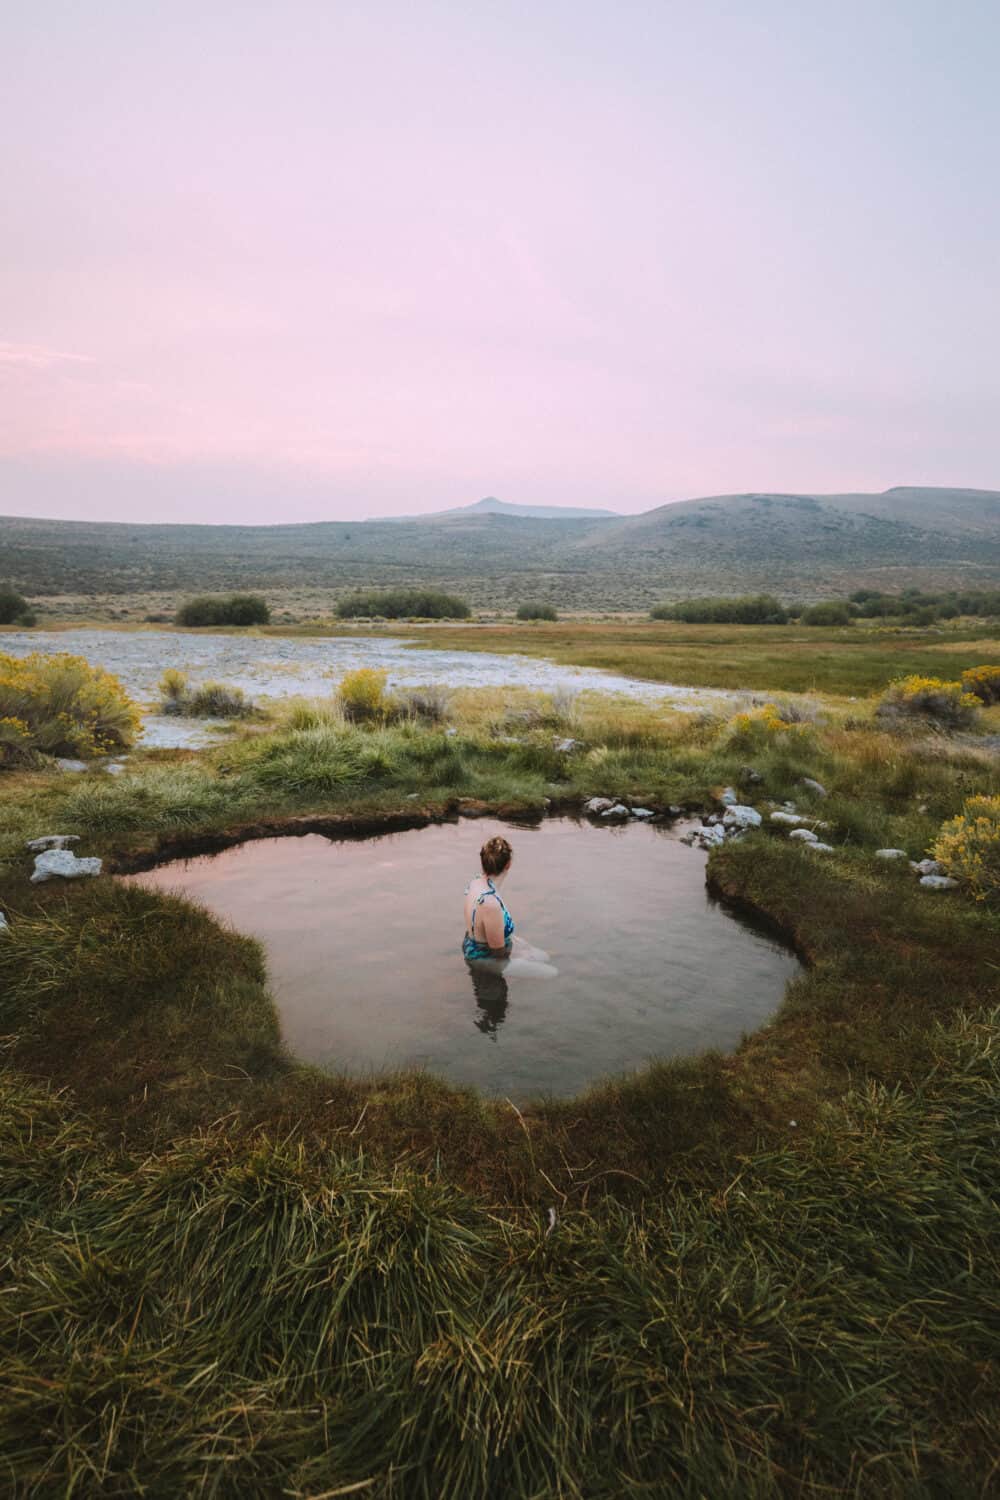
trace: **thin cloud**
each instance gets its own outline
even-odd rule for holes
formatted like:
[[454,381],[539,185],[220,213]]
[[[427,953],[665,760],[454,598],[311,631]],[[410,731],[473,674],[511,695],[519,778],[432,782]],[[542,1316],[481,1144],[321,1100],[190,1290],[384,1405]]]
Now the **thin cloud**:
[[97,362],[92,356],[55,350],[39,346],[0,341],[0,364],[36,369],[43,369],[62,364],[80,364],[91,365]]

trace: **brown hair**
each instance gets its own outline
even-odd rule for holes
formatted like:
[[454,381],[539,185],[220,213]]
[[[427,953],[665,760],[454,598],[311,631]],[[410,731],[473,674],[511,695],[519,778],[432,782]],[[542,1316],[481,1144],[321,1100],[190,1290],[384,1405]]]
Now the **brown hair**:
[[512,848],[508,841],[500,836],[495,836],[487,841],[482,847],[480,854],[483,873],[489,876],[500,874],[506,869],[512,859]]

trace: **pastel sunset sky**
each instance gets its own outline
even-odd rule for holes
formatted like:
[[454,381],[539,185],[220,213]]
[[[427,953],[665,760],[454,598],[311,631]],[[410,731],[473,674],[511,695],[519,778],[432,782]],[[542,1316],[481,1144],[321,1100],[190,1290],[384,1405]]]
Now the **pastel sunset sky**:
[[674,498],[751,489],[845,491],[919,483],[1000,487],[1000,4],[987,0],[369,0],[147,0],[36,0],[6,7],[0,28],[4,80],[0,100],[0,513],[99,519],[256,522],[348,518],[439,509],[493,494],[510,501],[642,510]]

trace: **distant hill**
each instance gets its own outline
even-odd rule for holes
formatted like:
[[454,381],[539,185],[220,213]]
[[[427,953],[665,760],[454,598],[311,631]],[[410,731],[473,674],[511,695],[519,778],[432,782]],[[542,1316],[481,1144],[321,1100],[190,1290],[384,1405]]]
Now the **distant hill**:
[[442,586],[466,595],[474,607],[495,608],[543,598],[563,609],[645,609],[655,601],[702,594],[770,590],[790,600],[807,600],[868,586],[893,591],[910,585],[934,588],[1000,586],[1000,491],[900,487],[875,495],[747,494],[714,496],[668,504],[634,517],[559,509],[558,519],[492,500],[433,516],[391,521],[333,522],[262,527],[150,525],[0,518],[0,580],[9,581],[30,597],[159,594],[167,606],[181,593],[234,588],[290,591],[328,601],[350,589],[414,584]]
[[398,521],[437,521],[449,518],[465,518],[486,515],[494,515],[543,520],[594,519],[620,518],[620,513],[605,509],[584,507],[520,505],[502,501],[494,497],[487,497],[466,506],[406,517],[388,517],[383,519]]

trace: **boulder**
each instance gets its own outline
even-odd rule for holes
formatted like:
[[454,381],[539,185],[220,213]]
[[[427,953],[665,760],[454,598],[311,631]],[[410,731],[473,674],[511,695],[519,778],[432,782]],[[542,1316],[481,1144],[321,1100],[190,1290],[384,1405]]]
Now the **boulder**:
[[740,800],[739,796],[734,788],[728,786],[719,794],[719,801],[727,806],[739,805]]
[[565,738],[557,739],[554,744],[555,750],[560,753],[568,754],[583,748],[583,742],[575,738],[567,737]]
[[63,757],[56,757],[55,762],[56,766],[62,771],[67,772],[76,772],[85,771],[89,768],[86,762],[78,759]]
[[817,836],[812,830],[804,828],[795,828],[790,831],[789,836],[791,840],[811,843],[817,841]]
[[34,871],[30,878],[32,883],[40,883],[55,877],[70,879],[86,876],[95,876],[101,874],[102,860],[97,857],[89,857],[79,858],[67,849],[51,849],[36,855]]
[[922,888],[932,890],[948,890],[957,888],[959,883],[953,878],[937,874],[929,874],[921,877],[919,884]]
[[72,844],[79,842],[79,835],[47,835],[28,840],[26,846],[29,851],[36,853],[51,849],[66,849]]
[[816,796],[822,798],[826,798],[829,794],[823,785],[813,778],[806,777],[801,780],[802,785]]
[[600,815],[615,805],[613,799],[595,796],[589,799],[585,804],[585,810],[590,813],[596,815]]
[[816,852],[834,852],[834,847],[818,840],[810,842],[805,842],[803,847]]
[[600,813],[601,817],[606,819],[615,818],[627,818],[629,815],[629,810],[627,806],[621,803],[617,803],[605,809]]
[[752,767],[745,766],[740,769],[740,779],[750,784],[759,784],[763,779],[762,774]]
[[930,858],[926,858],[916,862],[911,861],[910,866],[913,871],[923,876],[933,876],[944,874],[943,868],[938,861]]
[[737,804],[728,807],[723,817],[723,826],[728,829],[743,831],[761,826],[762,816],[755,808],[745,805]]
[[777,810],[770,813],[770,821],[786,826],[795,826],[800,824],[804,821],[801,815],[796,813],[783,810]]
[[642,820],[652,819],[655,815],[654,810],[642,807],[632,807],[630,810],[631,817]]
[[885,860],[894,860],[902,858],[907,858],[906,851],[898,848],[883,848],[875,851],[875,857]]
[[683,835],[681,841],[690,845],[694,845],[706,849],[710,849],[724,843],[726,838],[726,831],[721,825],[707,826],[694,829]]
[[106,762],[103,768],[107,774],[115,775],[123,773],[127,768],[126,762],[119,760],[114,760]]
[[0,911],[0,935],[9,932],[9,924],[5,915]]

